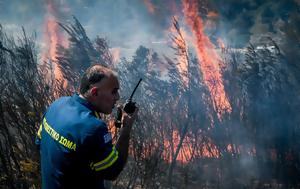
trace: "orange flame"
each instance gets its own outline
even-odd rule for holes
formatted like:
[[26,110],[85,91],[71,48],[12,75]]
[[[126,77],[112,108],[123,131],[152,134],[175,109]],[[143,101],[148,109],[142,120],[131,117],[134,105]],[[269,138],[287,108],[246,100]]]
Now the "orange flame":
[[207,17],[211,18],[215,18],[219,16],[218,13],[213,11],[209,11],[207,15]]
[[53,63],[54,67],[54,70],[55,78],[59,80],[63,80],[63,77],[61,71],[58,66],[56,62],[56,55],[57,57],[56,47],[59,45],[66,47],[68,46],[68,42],[59,29],[59,24],[58,26],[57,20],[55,16],[54,17],[55,13],[53,6],[50,1],[48,1],[47,8],[47,12],[48,14],[45,21],[44,36],[44,41],[46,45],[45,49],[43,50],[42,57],[42,62],[48,61],[49,60]]
[[222,39],[220,38],[218,38],[217,41],[218,45],[221,50],[222,53],[224,53],[228,52],[228,47],[226,47],[226,46]]
[[[194,148],[192,144],[195,144],[195,140],[194,142],[191,137],[186,136],[183,141],[183,143],[176,160],[184,164],[189,162],[192,158],[219,158],[220,154],[217,148],[213,143],[211,140],[203,141],[201,144],[200,148]],[[164,141],[164,147],[165,149],[163,153],[163,157],[167,162],[171,162],[172,160],[172,155],[168,153],[173,152],[175,152],[180,140],[180,135],[178,131],[174,130],[172,134],[172,138],[168,140],[166,138]]]
[[117,133],[118,131],[116,127],[115,126],[115,118],[111,115],[112,117],[109,118],[107,122],[108,129],[109,131],[112,135],[113,142],[116,142],[117,140],[118,135]]
[[204,32],[203,22],[197,11],[198,5],[197,0],[182,0],[183,4],[185,19],[186,23],[190,26],[193,33],[196,38],[194,42],[194,46],[196,47],[197,55],[200,61],[201,61],[200,68],[203,74],[204,81],[208,88],[212,97],[214,109],[217,111],[219,119],[221,119],[223,114],[226,112],[230,113],[232,109],[227,97],[226,96],[223,83],[221,72],[219,64],[220,60],[219,56],[215,50],[215,47],[208,37]]
[[144,0],[144,2],[146,6],[147,7],[149,12],[152,14],[156,13],[155,12],[155,8],[151,1],[152,0]]

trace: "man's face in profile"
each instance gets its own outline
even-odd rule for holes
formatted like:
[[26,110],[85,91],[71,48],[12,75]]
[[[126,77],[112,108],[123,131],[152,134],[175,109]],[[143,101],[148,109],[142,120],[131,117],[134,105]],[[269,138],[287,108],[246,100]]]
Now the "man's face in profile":
[[110,77],[105,78],[95,86],[97,86],[97,92],[95,96],[94,97],[94,101],[93,103],[97,110],[98,111],[101,113],[108,114],[110,114],[116,103],[119,99],[119,91],[118,93],[119,87],[119,83],[117,77],[113,75],[108,76]]

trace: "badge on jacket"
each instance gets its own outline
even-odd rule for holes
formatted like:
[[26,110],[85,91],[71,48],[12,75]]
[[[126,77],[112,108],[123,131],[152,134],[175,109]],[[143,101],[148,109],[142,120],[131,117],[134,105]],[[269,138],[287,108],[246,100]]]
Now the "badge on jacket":
[[103,139],[104,137],[104,143],[106,143],[112,140],[112,137],[110,133],[106,133],[108,134],[104,135]]

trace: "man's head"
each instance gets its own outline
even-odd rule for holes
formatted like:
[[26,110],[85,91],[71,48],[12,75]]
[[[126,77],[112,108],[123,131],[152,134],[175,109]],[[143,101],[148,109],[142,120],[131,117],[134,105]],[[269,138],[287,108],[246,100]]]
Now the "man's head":
[[81,95],[99,112],[106,114],[111,113],[114,106],[117,100],[119,100],[119,94],[118,92],[119,88],[119,84],[116,73],[109,69],[100,65],[93,65],[86,70],[81,79],[79,90]]

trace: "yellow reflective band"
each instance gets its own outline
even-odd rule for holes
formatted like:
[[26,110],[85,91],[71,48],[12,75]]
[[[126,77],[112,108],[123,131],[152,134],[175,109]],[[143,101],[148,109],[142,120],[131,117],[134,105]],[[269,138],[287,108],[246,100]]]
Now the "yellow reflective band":
[[41,123],[38,131],[37,134],[37,135],[39,139],[43,138],[41,137],[42,127],[43,127]]
[[103,160],[99,162],[94,164],[94,166],[97,166],[107,162],[110,158],[111,160],[111,157],[115,155],[117,151],[116,152],[115,146],[113,146],[112,151],[109,155],[108,157]]
[[111,162],[107,164],[100,167],[98,165],[97,169],[96,167],[95,170],[98,171],[105,169],[109,167],[115,162],[117,161],[118,157],[118,152],[114,158],[113,158]]
[[93,163],[91,164],[91,168],[97,171],[99,171],[107,168],[111,166],[118,158],[118,152],[115,148],[114,146],[112,150],[112,151],[109,156],[105,159],[95,164]]
[[100,119],[100,117],[99,113],[95,111],[95,114],[98,119]]

